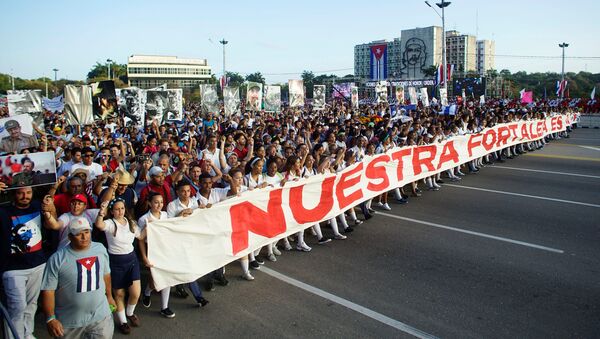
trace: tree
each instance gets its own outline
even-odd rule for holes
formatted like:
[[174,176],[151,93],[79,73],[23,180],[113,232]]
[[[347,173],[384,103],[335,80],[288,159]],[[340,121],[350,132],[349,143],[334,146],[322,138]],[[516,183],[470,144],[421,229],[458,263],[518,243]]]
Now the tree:
[[[87,82],[89,83],[99,81],[108,80],[108,65],[97,62],[87,74]],[[127,64],[121,64],[111,63],[110,69],[112,76],[113,80],[117,81],[117,79],[126,84],[128,83],[127,68]]]
[[435,65],[431,65],[423,70],[424,75],[427,76],[432,76],[430,77],[436,76],[438,66],[437,68]]
[[265,79],[261,73],[260,72],[256,72],[246,76],[245,80],[251,82],[265,83]]
[[226,72],[227,76],[229,79],[229,85],[232,86],[240,86],[244,81],[244,77],[239,74],[240,73],[232,72]]
[[308,98],[312,98],[313,94],[313,89],[315,76],[313,72],[306,70],[302,72],[301,77],[303,81],[303,83],[306,89],[306,97]]

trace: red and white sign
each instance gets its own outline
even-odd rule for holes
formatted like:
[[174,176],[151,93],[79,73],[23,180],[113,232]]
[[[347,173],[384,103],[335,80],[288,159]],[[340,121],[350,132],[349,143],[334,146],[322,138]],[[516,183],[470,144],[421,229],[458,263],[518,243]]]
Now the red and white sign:
[[544,120],[522,121],[498,125],[476,134],[455,137],[442,143],[393,149],[383,154],[369,157],[335,175],[320,175],[296,182],[287,183],[285,187],[255,190],[215,205],[207,209],[197,210],[189,217],[152,222],[147,229],[149,257],[154,266],[151,270],[157,290],[167,287],[196,280],[202,276],[278,239],[295,233],[322,221],[330,219],[361,202],[398,187],[448,169],[506,147],[524,142],[537,140],[551,133],[563,131],[577,119],[575,114],[550,116]]

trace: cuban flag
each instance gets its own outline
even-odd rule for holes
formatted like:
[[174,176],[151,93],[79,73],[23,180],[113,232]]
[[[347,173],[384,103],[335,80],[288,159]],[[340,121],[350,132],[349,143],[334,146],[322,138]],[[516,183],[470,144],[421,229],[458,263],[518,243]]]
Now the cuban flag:
[[562,80],[564,81],[557,81],[557,88],[556,95],[560,97],[564,96],[568,81],[566,80]]
[[222,89],[229,85],[229,83],[230,77],[226,77],[224,74],[220,79],[220,84]]
[[96,290],[100,288],[100,264],[97,256],[93,256],[76,260],[77,272],[77,293],[81,293],[88,292]]
[[370,46],[370,62],[371,60],[370,75],[372,80],[385,80],[387,77],[387,44],[379,44]]
[[[436,74],[436,85],[443,85],[444,81],[443,76],[443,64],[440,64],[437,69]],[[454,64],[447,64],[447,68],[446,77],[447,81],[450,81],[451,78],[454,70]]]

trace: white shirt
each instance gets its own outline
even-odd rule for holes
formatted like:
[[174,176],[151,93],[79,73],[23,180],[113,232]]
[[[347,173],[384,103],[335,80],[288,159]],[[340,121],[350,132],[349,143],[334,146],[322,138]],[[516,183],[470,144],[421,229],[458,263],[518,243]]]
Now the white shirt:
[[212,188],[209,195],[208,199],[201,195],[199,191],[196,196],[196,197],[201,204],[205,205],[205,206],[209,204],[209,203],[214,205],[215,204],[226,199],[229,191],[229,189],[225,188]]
[[245,176],[245,180],[249,189],[253,189],[257,187],[258,186],[262,185],[265,181],[263,174],[259,174],[257,180],[254,180],[251,173],[250,173]]
[[103,173],[102,167],[101,165],[94,162],[91,163],[91,165],[86,165],[82,162],[80,163],[74,164],[71,168],[71,173],[80,168],[87,170],[89,174],[87,178],[88,182],[93,180],[98,176],[102,175]]
[[138,219],[138,226],[141,233],[144,230],[147,225],[149,221],[160,220],[165,220],[168,218],[167,213],[168,212],[160,211],[160,216],[158,219],[153,215],[152,214],[150,210]]
[[90,225],[94,225],[96,219],[100,209],[87,209],[79,216],[74,216],[71,212],[65,213],[59,216],[58,221],[62,221],[62,226],[59,232],[59,243],[58,247],[59,249],[69,244],[71,242],[68,238],[68,227],[70,223],[74,220],[82,218],[86,218]]
[[198,207],[198,203],[195,197],[190,197],[187,205],[183,204],[178,197],[177,199],[176,199],[169,203],[167,207],[167,214],[169,218],[178,216],[181,212],[182,211],[189,208],[192,209],[197,209]]
[[[214,152],[211,152],[208,148],[203,150],[202,151],[203,159],[206,160],[211,160],[214,165],[220,170],[222,170],[222,167],[220,161],[220,149],[216,148]],[[216,174],[213,168],[210,169],[210,174],[211,176],[215,176]]]
[[107,239],[108,249],[108,253],[112,254],[121,255],[132,253],[134,251],[133,242],[140,234],[139,228],[135,227],[135,231],[133,234],[129,227],[129,223],[126,219],[124,224],[120,224],[114,219],[108,219],[104,221],[105,225],[104,231]]
[[283,176],[281,173],[277,172],[276,172],[274,176],[272,176],[272,177],[267,174],[263,177],[265,177],[265,183],[266,181],[268,185],[275,187],[280,187],[281,185],[281,181],[283,180]]

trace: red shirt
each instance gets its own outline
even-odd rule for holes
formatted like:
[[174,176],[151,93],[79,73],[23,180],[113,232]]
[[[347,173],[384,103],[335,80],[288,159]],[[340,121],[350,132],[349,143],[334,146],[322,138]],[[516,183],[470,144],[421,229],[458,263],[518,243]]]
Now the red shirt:
[[246,147],[240,150],[241,149],[237,148],[238,147],[234,148],[233,153],[234,153],[239,157],[237,158],[241,161],[247,156],[248,152],[248,148]]
[[166,212],[168,203],[172,201],[172,195],[170,187],[165,181],[162,186],[158,186],[150,183],[141,190],[140,195],[140,201],[146,201],[149,192],[154,192],[158,193],[163,196],[163,202],[164,202],[162,210]]

